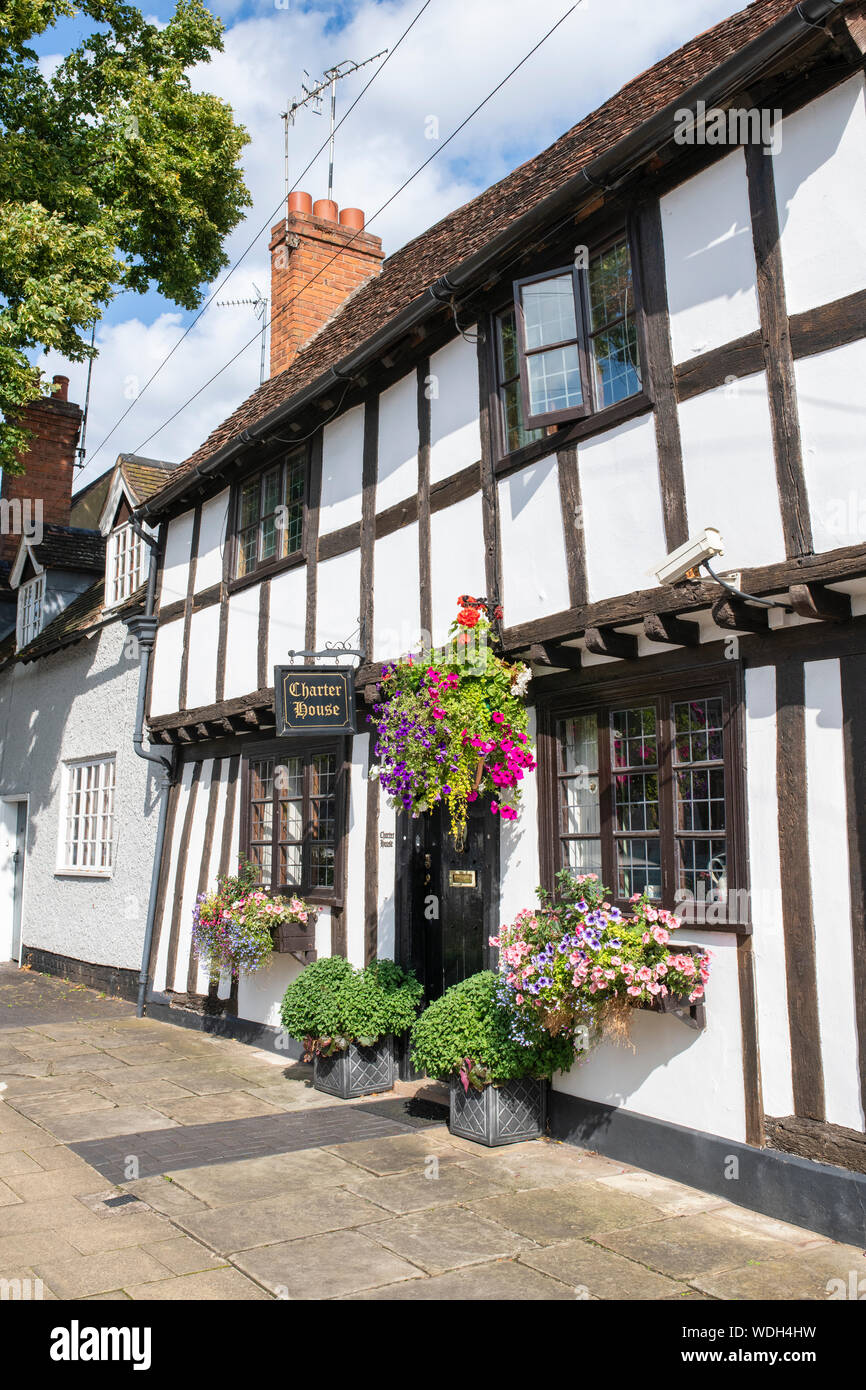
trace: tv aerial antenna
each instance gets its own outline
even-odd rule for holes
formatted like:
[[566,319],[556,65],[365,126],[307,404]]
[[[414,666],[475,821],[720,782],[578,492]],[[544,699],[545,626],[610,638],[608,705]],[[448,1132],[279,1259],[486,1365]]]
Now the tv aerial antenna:
[[310,74],[303,69],[305,81],[301,83],[302,96],[292,100],[281,115],[284,125],[284,152],[286,197],[288,198],[290,184],[289,175],[289,126],[294,125],[296,113],[305,106],[312,106],[313,114],[321,115],[323,94],[330,89],[330,125],[329,150],[328,199],[333,199],[334,151],[336,120],[336,88],[339,81],[387,54],[386,49],[360,62],[352,60],[343,60],[325,71],[321,80],[311,83]]
[[268,303],[268,297],[264,295],[257,285],[253,282],[254,297],[217,301],[217,307],[235,307],[248,306],[253,308],[256,318],[261,320],[260,386],[265,381],[266,347],[266,336],[267,322],[266,311]]

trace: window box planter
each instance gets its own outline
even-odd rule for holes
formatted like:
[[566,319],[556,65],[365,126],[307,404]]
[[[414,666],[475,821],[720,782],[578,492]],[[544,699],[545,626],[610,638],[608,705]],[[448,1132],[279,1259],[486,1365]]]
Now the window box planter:
[[651,1003],[642,1003],[638,1006],[647,1011],[674,1015],[691,1028],[701,1032],[706,1026],[706,1014],[704,1000],[691,1003],[687,995],[679,995],[669,994],[663,998],[657,996]]
[[306,965],[317,958],[315,946],[315,917],[311,917],[306,924],[295,922],[280,922],[273,930],[274,952],[281,954],[293,954]]
[[393,1034],[380,1037],[371,1047],[352,1043],[346,1049],[326,1057],[317,1055],[314,1060],[314,1088],[324,1093],[345,1099],[393,1089],[395,1078],[394,1045]]
[[454,1135],[489,1146],[497,1146],[537,1139],[544,1134],[546,1121],[547,1081],[530,1078],[508,1081],[500,1085],[486,1085],[480,1091],[471,1086],[466,1093],[458,1076],[451,1076],[449,1130]]

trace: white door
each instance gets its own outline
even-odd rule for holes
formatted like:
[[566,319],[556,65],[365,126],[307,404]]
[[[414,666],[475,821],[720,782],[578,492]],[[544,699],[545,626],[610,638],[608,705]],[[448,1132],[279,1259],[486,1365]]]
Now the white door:
[[27,800],[15,800],[0,802],[0,960],[19,960],[21,952],[21,933],[27,821]]

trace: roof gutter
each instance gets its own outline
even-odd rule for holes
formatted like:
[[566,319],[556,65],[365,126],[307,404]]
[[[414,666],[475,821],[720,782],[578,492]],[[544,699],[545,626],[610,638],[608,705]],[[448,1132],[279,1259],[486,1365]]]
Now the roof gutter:
[[731,94],[758,71],[767,59],[802,39],[813,28],[821,29],[829,18],[843,7],[847,0],[802,0],[784,17],[647,120],[600,157],[585,165],[562,186],[495,235],[485,247],[454,266],[358,348],[273,410],[220,447],[205,463],[198,465],[137,510],[141,517],[158,515],[185,493],[193,481],[210,479],[250,444],[260,441],[304,405],[359,374],[380,353],[485,274],[499,257],[526,241],[537,229],[562,212],[576,211],[580,201],[617,187],[640,162],[672,139],[676,112]]

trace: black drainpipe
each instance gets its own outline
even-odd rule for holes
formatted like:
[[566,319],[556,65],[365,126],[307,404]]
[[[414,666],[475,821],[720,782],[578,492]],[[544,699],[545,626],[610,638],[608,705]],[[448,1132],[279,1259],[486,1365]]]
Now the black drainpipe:
[[126,627],[139,644],[140,662],[137,708],[133,736],[133,744],[136,754],[143,759],[159,766],[159,814],[137,997],[136,1013],[139,1018],[144,1015],[149,977],[149,962],[154,929],[157,896],[167,820],[169,789],[176,779],[174,756],[153,752],[143,746],[144,713],[149,672],[158,623],[154,613],[158,555],[158,544],[133,517],[131,523],[133,531],[150,547],[150,564],[144,613],[126,618]]

